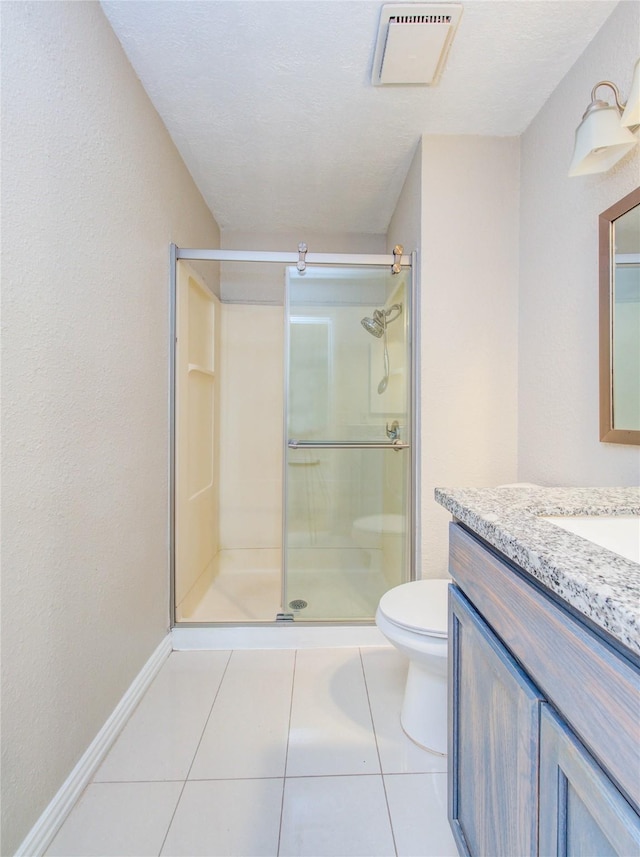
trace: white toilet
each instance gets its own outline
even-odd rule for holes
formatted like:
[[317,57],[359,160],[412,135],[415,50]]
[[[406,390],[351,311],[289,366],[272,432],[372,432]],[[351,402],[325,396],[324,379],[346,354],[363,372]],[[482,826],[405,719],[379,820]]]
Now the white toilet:
[[409,668],[400,719],[405,733],[418,745],[435,753],[447,755],[447,671],[448,593],[449,579],[430,579],[410,582],[393,588],[382,596],[376,614],[376,625],[388,640],[409,658]]

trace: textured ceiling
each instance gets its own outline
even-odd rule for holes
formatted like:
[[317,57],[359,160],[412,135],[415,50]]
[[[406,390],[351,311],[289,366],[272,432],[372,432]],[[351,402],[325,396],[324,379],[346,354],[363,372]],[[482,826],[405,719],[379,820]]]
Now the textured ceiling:
[[385,233],[420,134],[520,135],[615,7],[616,2],[571,0],[468,0],[441,81],[437,87],[373,87],[369,81],[381,3],[362,0],[144,0],[104,0],[102,8],[222,230],[294,231]]

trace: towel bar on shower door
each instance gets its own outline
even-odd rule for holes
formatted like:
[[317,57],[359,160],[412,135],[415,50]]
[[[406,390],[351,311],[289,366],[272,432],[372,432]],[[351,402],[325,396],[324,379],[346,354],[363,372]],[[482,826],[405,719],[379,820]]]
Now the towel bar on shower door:
[[397,450],[408,448],[409,444],[398,440],[382,442],[382,441],[363,442],[357,441],[305,441],[290,439],[287,446],[291,449],[390,449]]

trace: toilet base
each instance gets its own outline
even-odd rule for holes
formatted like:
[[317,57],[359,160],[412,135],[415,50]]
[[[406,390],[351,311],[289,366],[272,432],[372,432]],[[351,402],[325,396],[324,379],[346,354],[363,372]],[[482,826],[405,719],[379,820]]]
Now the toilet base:
[[400,718],[402,727],[408,737],[422,748],[443,756],[447,755],[447,675],[438,675],[421,667],[416,661],[412,660],[409,665],[404,697]]

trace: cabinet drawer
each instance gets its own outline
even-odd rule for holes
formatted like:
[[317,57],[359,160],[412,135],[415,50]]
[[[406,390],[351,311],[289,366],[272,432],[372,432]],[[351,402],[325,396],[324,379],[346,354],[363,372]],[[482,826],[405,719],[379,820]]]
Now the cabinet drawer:
[[452,524],[450,530],[450,572],[455,581],[536,684],[561,712],[581,740],[636,807],[640,807],[640,672],[581,623],[562,609],[471,535],[458,524]]

